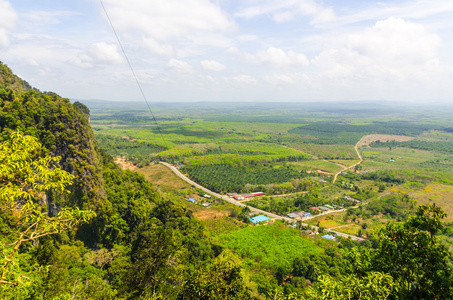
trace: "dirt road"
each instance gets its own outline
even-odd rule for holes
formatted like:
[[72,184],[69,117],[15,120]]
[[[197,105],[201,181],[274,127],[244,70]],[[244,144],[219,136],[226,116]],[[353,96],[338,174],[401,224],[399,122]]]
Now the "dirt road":
[[[363,162],[363,159],[358,149],[358,147],[361,143],[367,136],[363,136],[356,144],[354,148],[359,158],[359,162],[356,163],[348,167],[344,167],[344,169],[338,172],[334,175],[334,179],[333,179],[332,183],[335,183],[339,174],[358,165]],[[340,166],[342,165],[336,164]]]

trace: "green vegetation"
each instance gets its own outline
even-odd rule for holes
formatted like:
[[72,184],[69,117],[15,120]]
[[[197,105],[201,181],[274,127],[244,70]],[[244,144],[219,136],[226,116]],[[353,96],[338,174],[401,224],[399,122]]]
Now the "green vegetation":
[[158,153],[166,149],[164,147],[156,145],[151,144],[146,142],[132,141],[127,137],[109,137],[100,135],[97,139],[98,142],[103,145],[103,149],[109,154],[113,156],[121,156],[126,158],[133,163],[138,166],[144,166],[149,164],[152,160],[151,154]]
[[[338,110],[325,103],[289,104],[234,104],[196,103],[186,106],[179,104],[159,104],[155,110],[162,136],[142,105],[135,103],[106,105],[101,102],[73,103],[53,93],[41,93],[16,76],[4,65],[0,63],[0,233],[1,257],[0,299],[346,299],[449,299],[453,297],[451,254],[446,244],[451,243],[453,207],[449,200],[453,194],[453,174],[451,166],[451,113],[444,107],[438,112],[432,107],[424,109],[422,115],[418,109],[372,104],[345,104]],[[234,191],[242,193],[262,190],[267,196],[246,199],[246,207],[235,206],[217,197],[205,196],[205,192],[183,181],[162,164],[153,164],[160,160],[170,162],[202,184],[220,192]],[[317,215],[317,210],[312,210],[313,218],[304,221],[272,220],[269,224],[253,225],[249,220],[254,206],[281,215],[322,205],[345,209]],[[408,142],[393,142],[392,136],[378,143],[376,136],[361,138],[371,133],[404,135],[415,138]],[[338,236],[335,232],[343,232],[366,238],[360,242]],[[362,139],[358,149],[365,160],[355,167],[347,168],[360,160],[353,146]],[[115,161],[141,172],[122,170]],[[197,199],[197,204],[188,203],[189,197]]]
[[[0,219],[0,242],[2,246],[2,271],[0,287],[0,299],[65,299],[69,298],[102,299],[131,299],[140,296],[147,298],[155,297],[174,298],[183,289],[184,277],[204,265],[211,265],[211,259],[219,254],[221,247],[210,242],[202,226],[193,216],[192,212],[172,201],[173,196],[162,199],[152,185],[143,176],[133,172],[121,170],[107,153],[99,149],[88,124],[88,110],[81,104],[74,105],[55,94],[36,91],[5,90],[1,95],[0,123],[2,142],[0,157],[1,161],[1,176],[0,185],[2,204]],[[14,77],[1,80],[17,85]],[[81,210],[89,208],[96,214],[86,214]],[[13,134],[18,131],[26,132],[22,140],[22,134]],[[79,225],[80,221],[90,221]]]
[[320,122],[300,127],[295,128],[289,131],[291,133],[311,137],[316,140],[305,139],[310,143],[323,144],[348,144],[353,145],[358,142],[363,135],[376,133],[383,134],[408,135],[418,135],[425,131],[433,128],[433,126],[417,124],[412,124],[404,122],[382,122],[365,125],[351,125],[349,124]]
[[[320,206],[327,204],[333,204],[344,205],[348,206],[351,204],[347,202],[345,203],[344,199],[337,199],[333,201],[329,201],[322,197],[317,192],[313,192],[295,196],[281,197],[266,197],[259,199],[247,201],[248,205],[256,208],[275,213],[281,215],[286,215],[294,211],[304,211],[309,212],[311,207]],[[314,211],[311,213],[315,214],[318,212]]]
[[416,140],[411,140],[413,141],[403,142],[390,141],[388,142],[381,142],[377,141],[377,142],[371,144],[370,146],[378,148],[384,147],[389,148],[404,147],[421,150],[432,151],[449,154],[453,154],[453,142],[445,141],[435,142],[431,142]]
[[237,254],[244,258],[247,258],[246,263],[250,260],[250,263],[258,262],[261,267],[277,270],[278,268],[289,269],[294,259],[298,257],[303,257],[317,254],[319,250],[312,241],[306,239],[299,236],[299,231],[296,229],[289,229],[284,226],[274,225],[266,226],[249,227],[235,231],[227,235],[221,235],[219,239],[223,240],[225,245],[230,248],[235,249]]
[[357,160],[357,155],[354,149],[351,145],[343,145],[339,144],[331,145],[326,145],[311,143],[289,143],[288,146],[294,149],[308,153],[323,159],[332,160],[340,159],[347,160]]
[[[240,167],[235,167],[227,165],[215,165],[211,166],[205,166],[195,167],[189,171],[189,176],[197,182],[214,191],[222,193],[231,192],[250,192],[256,190],[269,190],[265,185],[289,182],[296,179],[306,178],[309,174],[295,170],[289,167],[276,168],[268,167],[256,167],[252,168]],[[298,180],[286,187],[285,186],[276,187],[281,189],[279,193],[285,193],[291,191],[298,191],[303,190],[308,187]]]
[[7,222],[2,222],[3,229],[9,224],[16,225],[2,237],[0,249],[2,255],[0,259],[1,269],[0,285],[16,286],[28,279],[26,270],[20,264],[17,255],[21,246],[28,242],[33,242],[43,237],[76,227],[82,222],[86,222],[96,216],[93,212],[67,208],[62,209],[52,217],[42,211],[46,208],[36,202],[40,193],[51,190],[62,193],[65,189],[75,177],[64,171],[57,164],[60,158],[44,157],[38,157],[43,147],[34,137],[24,136],[15,131],[6,141],[0,144],[0,208],[3,216],[8,216]]

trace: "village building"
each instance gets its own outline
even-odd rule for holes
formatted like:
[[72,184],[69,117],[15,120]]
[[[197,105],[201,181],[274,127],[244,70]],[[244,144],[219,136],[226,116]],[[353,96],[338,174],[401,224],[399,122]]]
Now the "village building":
[[328,240],[335,240],[335,237],[332,235],[327,234],[321,237]]
[[294,219],[297,219],[302,217],[298,214],[294,212],[292,213],[287,214],[287,217]]
[[262,215],[258,215],[258,216],[253,217],[249,219],[252,223],[256,224],[270,220],[270,218],[266,216]]

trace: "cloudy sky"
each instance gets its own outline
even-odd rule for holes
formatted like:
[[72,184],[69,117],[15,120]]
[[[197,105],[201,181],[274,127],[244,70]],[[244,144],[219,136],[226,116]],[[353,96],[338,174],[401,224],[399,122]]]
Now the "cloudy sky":
[[[453,0],[341,0],[102,0],[105,8],[148,100],[158,102],[211,101],[251,101],[284,102],[323,100],[391,100],[409,102],[453,101]],[[53,91],[67,98],[142,101],[142,96],[99,0],[0,0],[0,60],[12,68],[14,72],[42,91]]]

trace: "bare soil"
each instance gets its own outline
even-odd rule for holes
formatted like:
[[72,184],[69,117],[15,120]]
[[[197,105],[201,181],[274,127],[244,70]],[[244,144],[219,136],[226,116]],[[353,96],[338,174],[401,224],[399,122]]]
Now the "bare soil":
[[368,135],[363,138],[357,146],[359,147],[362,146],[368,146],[370,143],[378,141],[378,140],[382,142],[392,141],[403,142],[409,141],[414,139],[414,137],[395,135],[374,134],[370,135]]
[[120,166],[123,170],[127,170],[136,171],[137,167],[135,166],[131,163],[126,160],[126,158],[122,157],[115,157],[114,161],[115,161],[116,164]]
[[195,212],[194,211],[194,215],[197,219],[201,220],[206,219],[211,219],[215,217],[229,216],[229,213],[225,211],[223,212],[217,210],[209,209],[205,209],[203,210],[199,210]]

